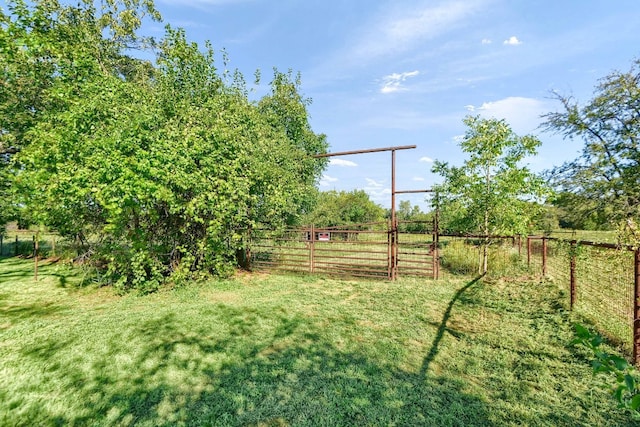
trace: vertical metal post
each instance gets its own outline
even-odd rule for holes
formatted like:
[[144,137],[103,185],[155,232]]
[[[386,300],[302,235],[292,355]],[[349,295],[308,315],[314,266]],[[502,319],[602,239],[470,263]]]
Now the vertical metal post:
[[18,250],[19,242],[17,233],[15,238],[14,255],[17,256],[18,256]]
[[522,254],[522,236],[520,235],[518,235],[518,255],[519,259],[521,258]]
[[434,227],[433,248],[433,271],[434,279],[437,280],[439,279],[439,210],[437,205],[434,216]]
[[542,273],[543,277],[547,277],[547,240],[546,236],[542,236]]
[[388,270],[387,272],[389,281],[390,280],[392,280],[392,251],[391,246],[392,248],[391,241],[391,231],[392,229],[390,220],[388,221],[387,222],[387,258]]
[[3,254],[3,237],[4,236],[0,235],[0,258]]
[[36,282],[38,279],[38,240],[34,234],[33,239],[33,243],[34,263],[34,278]]
[[311,230],[311,233],[309,251],[310,273],[314,273],[315,267],[315,234],[315,227],[312,223],[310,230]]
[[633,362],[635,366],[640,366],[640,247],[634,250],[634,312],[633,333],[634,335],[633,340],[634,344],[633,349]]
[[531,266],[531,256],[532,246],[531,237],[529,236],[527,236],[527,265],[529,269]]
[[571,242],[570,251],[570,310],[573,310],[576,303],[577,292],[576,279],[576,253],[577,247],[576,242]]
[[392,246],[391,250],[392,254],[392,280],[396,280],[397,276],[397,232],[398,228],[397,225],[395,196],[396,196],[395,189],[396,191],[395,180],[396,176],[395,170],[396,150],[391,150],[392,157],[391,196],[391,213],[392,231],[391,236],[392,242]]

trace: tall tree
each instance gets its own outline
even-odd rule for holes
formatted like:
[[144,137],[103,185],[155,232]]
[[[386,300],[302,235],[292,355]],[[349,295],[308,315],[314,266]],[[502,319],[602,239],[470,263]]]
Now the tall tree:
[[[197,44],[188,41],[183,30],[167,29],[166,37],[159,42],[156,66],[134,60],[122,62],[125,45],[118,42],[124,23],[111,32],[100,24],[103,19],[93,17],[92,3],[78,5],[82,18],[67,27],[70,33],[88,31],[97,44],[113,50],[109,62],[92,47],[82,52],[82,46],[64,44],[64,34],[53,35],[42,43],[74,51],[62,53],[82,59],[65,63],[62,81],[55,72],[46,99],[62,99],[58,105],[45,104],[23,133],[24,141],[14,159],[20,165],[14,184],[22,196],[22,204],[29,207],[39,221],[81,241],[88,255],[108,266],[107,276],[122,289],[133,288],[152,291],[170,275],[177,277],[203,271],[225,274],[233,265],[235,252],[242,244],[242,231],[260,222],[281,227],[303,211],[303,196],[313,189],[325,163],[312,157],[327,150],[325,138],[310,131],[305,100],[299,93],[299,85],[289,74],[275,73],[271,94],[259,101],[249,101],[242,76],[238,72],[230,79],[216,68],[213,49],[208,44],[202,52]],[[30,19],[39,12],[37,8],[22,12]],[[123,3],[114,0],[105,2],[116,6]]]
[[586,216],[595,210],[608,216],[609,221],[616,223],[621,221],[634,228],[640,216],[640,122],[640,59],[634,61],[629,72],[613,72],[601,80],[595,89],[594,97],[583,106],[570,96],[556,95],[563,107],[562,111],[547,114],[544,126],[547,130],[561,134],[568,138],[579,138],[584,140],[585,144],[580,157],[552,170],[550,174],[555,184],[560,190],[572,193],[589,202],[573,208],[582,211]]
[[463,139],[460,143],[460,149],[469,156],[462,166],[451,166],[445,162],[436,161],[431,171],[443,177],[443,182],[435,186],[434,207],[441,210],[443,218],[453,231],[465,233],[482,233],[485,237],[482,272],[486,274],[488,266],[488,247],[491,235],[502,234],[523,234],[527,232],[531,220],[537,213],[530,202],[541,198],[546,194],[544,182],[521,164],[525,157],[534,155],[541,142],[533,136],[517,136],[504,120],[484,119],[478,116],[469,116],[464,119],[467,130]]

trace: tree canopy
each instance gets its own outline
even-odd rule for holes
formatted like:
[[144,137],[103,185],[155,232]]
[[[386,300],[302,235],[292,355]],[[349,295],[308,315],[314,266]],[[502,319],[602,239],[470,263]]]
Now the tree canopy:
[[640,59],[634,61],[628,72],[614,72],[603,78],[595,88],[594,97],[584,105],[579,104],[572,96],[555,95],[563,107],[562,111],[547,114],[544,126],[547,130],[558,133],[568,138],[581,138],[585,143],[580,157],[550,171],[550,176],[555,184],[561,191],[572,194],[583,202],[572,207],[584,217],[605,216],[609,222],[617,223],[621,221],[633,226],[640,217],[640,148],[638,141],[640,137]]
[[[449,231],[461,233],[481,233],[486,236],[501,234],[525,234],[537,212],[532,201],[538,201],[547,193],[543,180],[529,171],[528,167],[520,165],[525,158],[535,154],[540,141],[532,136],[517,136],[504,120],[486,119],[476,116],[469,116],[464,119],[467,129],[460,146],[463,152],[468,155],[462,166],[452,166],[445,162],[436,161],[431,171],[443,177],[443,182],[434,187],[435,195],[433,199],[434,207],[440,210],[442,226]],[[487,270],[485,245],[484,273]]]
[[158,17],[150,0],[106,1],[100,11],[88,0],[74,6],[63,6],[54,1],[41,0],[28,7],[22,0],[10,3],[11,15],[1,15],[0,43],[4,48],[0,68],[4,74],[0,103],[2,150],[12,158],[2,170],[9,175],[20,205],[28,209],[36,220],[79,242],[88,258],[107,266],[107,277],[120,287],[154,289],[172,273],[176,278],[199,270],[223,274],[233,265],[234,252],[243,245],[243,232],[261,222],[275,227],[294,222],[308,208],[309,196],[326,163],[311,156],[326,152],[326,138],[311,131],[307,111],[308,101],[300,93],[300,77],[275,70],[268,94],[257,101],[250,100],[242,75],[218,70],[210,44],[204,50],[187,39],[184,30],[167,28],[165,37],[157,43],[155,63],[127,56],[127,48],[152,43],[135,35],[143,16]]
[[360,224],[384,221],[385,210],[371,200],[365,190],[339,191],[332,190],[317,193],[317,203],[314,209],[302,221],[312,224],[324,227],[355,224]]

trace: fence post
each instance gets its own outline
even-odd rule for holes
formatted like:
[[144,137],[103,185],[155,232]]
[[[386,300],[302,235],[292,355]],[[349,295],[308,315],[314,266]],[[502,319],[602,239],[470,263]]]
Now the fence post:
[[17,256],[18,256],[18,248],[19,242],[17,233],[15,238],[14,255]]
[[531,237],[529,236],[527,236],[527,264],[528,268],[530,268],[531,260],[531,249],[532,251]]
[[315,267],[314,262],[315,264],[314,255],[315,257],[314,251],[315,253],[315,227],[312,223],[310,230],[311,228],[311,236],[309,248],[310,252],[310,273],[314,273]]
[[33,236],[33,243],[34,263],[34,280],[37,281],[38,279],[38,240],[34,234]]
[[436,209],[434,217],[434,224],[433,226],[434,230],[433,239],[433,251],[432,255],[433,261],[433,276],[435,280],[439,280],[439,213],[437,209]]
[[572,241],[570,248],[570,310],[573,310],[576,302],[577,291],[576,282],[576,256],[577,246],[575,241]]
[[633,333],[634,335],[633,340],[634,344],[633,349],[633,364],[640,367],[640,293],[640,248],[636,248],[634,252],[634,312]]
[[522,236],[520,235],[519,234],[517,238],[518,240],[518,254],[519,260],[521,260],[522,252]]
[[3,237],[0,233],[0,258],[3,254]]
[[542,236],[542,273],[543,277],[547,277],[547,240],[546,236]]

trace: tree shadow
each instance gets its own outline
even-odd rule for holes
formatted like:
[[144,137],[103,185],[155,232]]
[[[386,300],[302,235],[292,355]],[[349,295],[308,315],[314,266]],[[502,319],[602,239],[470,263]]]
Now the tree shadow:
[[444,313],[441,321],[438,327],[436,335],[433,341],[429,352],[424,359],[420,371],[420,375],[426,377],[428,373],[430,365],[438,354],[440,343],[444,336],[445,332],[448,332],[456,335],[456,332],[449,329],[447,324],[451,316],[452,310],[456,302],[460,300],[466,291],[467,291],[480,280],[484,276],[478,276],[457,291],[449,303]]
[[[220,335],[210,334],[205,324],[195,330],[187,328],[172,314],[143,322],[135,330],[115,335],[106,342],[104,352],[89,363],[81,353],[66,361],[70,348],[82,346],[75,338],[51,339],[23,349],[23,354],[35,361],[58,361],[47,365],[49,386],[62,387],[59,395],[76,406],[75,410],[45,411],[41,402],[34,401],[22,408],[17,424],[26,421],[37,424],[94,425],[266,425],[491,425],[482,399],[462,391],[464,383],[437,378],[429,378],[372,360],[359,352],[342,350],[324,339],[304,317],[234,308],[218,305],[212,308],[212,317],[226,320],[226,334]],[[269,336],[255,333],[266,320],[271,324]]]

